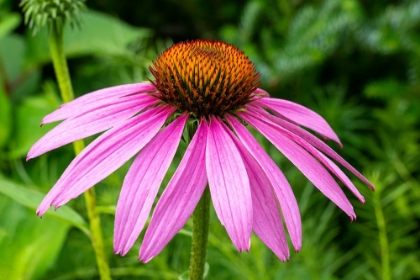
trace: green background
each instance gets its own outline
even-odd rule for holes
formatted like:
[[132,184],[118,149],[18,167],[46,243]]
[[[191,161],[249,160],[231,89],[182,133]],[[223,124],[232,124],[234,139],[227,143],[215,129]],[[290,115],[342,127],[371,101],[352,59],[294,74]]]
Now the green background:
[[[303,222],[303,247],[300,253],[291,252],[290,262],[282,263],[253,235],[250,253],[238,253],[212,210],[208,258],[208,279],[420,279],[420,273],[420,202],[419,168],[420,151],[420,1],[374,1],[338,0],[312,1],[251,0],[245,1],[213,0],[118,1],[94,0],[86,2],[88,9],[82,12],[80,28],[65,28],[65,46],[76,96],[97,89],[120,84],[144,81],[149,77],[148,67],[161,51],[175,42],[200,38],[223,40],[240,48],[255,64],[262,77],[262,87],[275,97],[291,100],[315,110],[329,122],[345,146],[341,150],[333,143],[329,144],[377,186],[374,193],[355,178],[351,178],[367,200],[363,206],[347,191],[359,218],[353,222],[323,195],[263,137],[256,136],[285,173],[297,198]],[[39,126],[42,118],[61,104],[49,54],[46,29],[33,36],[24,24],[18,1],[0,1],[0,279],[99,279],[90,242],[83,199],[79,198],[56,211],[50,210],[41,220],[35,214],[36,207],[75,155],[70,144],[27,162],[25,158],[30,146],[55,125]],[[160,255],[145,265],[136,260],[142,235],[126,257],[113,255],[112,241],[115,206],[128,163],[96,186],[106,248],[114,279],[182,279],[189,263],[191,220],[169,244]],[[164,182],[172,175],[186,147],[182,144]]]

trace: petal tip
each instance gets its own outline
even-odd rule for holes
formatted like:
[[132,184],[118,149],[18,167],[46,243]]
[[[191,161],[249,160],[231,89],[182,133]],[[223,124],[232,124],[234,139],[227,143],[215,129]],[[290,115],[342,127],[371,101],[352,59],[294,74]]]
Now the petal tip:
[[36,211],[36,215],[38,215],[41,219],[42,217],[45,213],[48,210],[49,206],[45,206],[41,205]]
[[154,256],[147,257],[147,258],[141,255],[140,255],[138,259],[140,261],[144,264],[145,264],[150,261],[153,257]]
[[289,261],[289,258],[287,256],[283,255],[282,256],[278,258],[284,263],[287,261]]
[[27,161],[36,157],[40,155],[39,151],[36,150],[38,150],[36,146],[35,145],[37,144],[34,144],[34,146],[32,146],[27,155],[26,160]]
[[124,256],[129,252],[130,248],[130,247],[126,248],[122,248],[119,253],[121,256]]

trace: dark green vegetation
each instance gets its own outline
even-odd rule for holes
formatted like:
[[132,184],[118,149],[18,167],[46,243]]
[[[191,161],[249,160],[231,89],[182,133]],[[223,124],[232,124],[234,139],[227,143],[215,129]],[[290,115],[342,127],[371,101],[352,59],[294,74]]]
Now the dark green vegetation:
[[[147,68],[158,53],[174,41],[198,38],[220,39],[233,44],[245,51],[262,75],[263,88],[276,97],[292,100],[313,109],[325,117],[338,134],[344,146],[339,152],[375,184],[377,189],[374,193],[351,176],[367,200],[363,206],[347,192],[353,203],[358,217],[354,223],[310,184],[307,179],[263,138],[258,138],[286,174],[298,199],[303,225],[303,247],[300,253],[292,253],[289,263],[282,263],[254,236],[250,253],[238,254],[213,211],[210,229],[208,261],[210,279],[418,279],[420,275],[419,233],[420,207],[420,1],[365,1],[347,0],[305,1],[257,0],[241,1],[203,0],[129,1],[93,0],[86,3],[90,10],[83,13],[81,28],[67,29],[65,33],[65,45],[76,95],[80,95],[96,89],[119,84],[143,81],[149,76]],[[53,126],[38,127],[42,118],[61,104],[52,69],[45,30],[34,36],[23,24],[17,1],[0,1],[0,279],[98,279],[94,257],[90,243],[83,198],[76,199],[55,212],[50,210],[41,221],[35,214],[35,208],[74,156],[70,144],[26,163],[24,159],[30,146]],[[137,261],[139,241],[124,258],[113,255],[112,240],[115,205],[128,164],[96,186],[106,245],[112,273],[115,279],[175,279],[188,269],[191,223],[171,242],[159,256],[145,266]],[[177,155],[176,161],[180,160],[185,144]],[[172,174],[176,167],[173,163],[168,175]]]

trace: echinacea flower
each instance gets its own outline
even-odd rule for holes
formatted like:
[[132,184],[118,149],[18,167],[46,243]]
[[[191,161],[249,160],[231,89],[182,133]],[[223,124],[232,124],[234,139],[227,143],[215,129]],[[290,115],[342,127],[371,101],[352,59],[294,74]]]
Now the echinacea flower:
[[263,135],[281,152],[327,197],[346,213],[352,221],[356,216],[352,206],[333,176],[337,178],[363,203],[364,198],[345,174],[332,160],[339,163],[372,188],[372,184],[325,143],[301,127],[309,128],[323,137],[341,144],[336,134],[321,116],[307,108],[289,101],[273,98],[260,88],[259,75],[244,53],[231,45],[216,41],[198,40],[174,45],[162,53],[150,68],[154,81],[105,88],[83,96],[62,106],[44,118],[42,123],[65,120],[39,140],[28,153],[29,159],[74,141],[105,131],[91,143],[74,159],[36,210],[41,217],[52,204],[56,208],[75,198],[109,175],[137,154],[124,180],[116,211],[114,235],[114,253],[126,254],[140,234],[148,218],[159,188],[175,154],[185,128],[195,126],[196,130],[176,171],[159,199],[142,242],[139,259],[145,263],[159,253],[188,220],[208,184],[215,212],[238,251],[249,250],[252,231],[283,261],[290,257],[283,224],[283,219],[295,251],[301,248],[301,220],[296,199],[288,182],[279,168],[247,129],[245,124],[250,125]]

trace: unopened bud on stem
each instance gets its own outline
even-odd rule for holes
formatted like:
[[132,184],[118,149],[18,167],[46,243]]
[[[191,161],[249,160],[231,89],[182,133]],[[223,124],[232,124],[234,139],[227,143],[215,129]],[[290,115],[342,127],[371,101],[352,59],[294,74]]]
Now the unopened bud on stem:
[[33,32],[34,35],[42,28],[47,25],[49,30],[56,28],[61,31],[67,21],[72,27],[80,23],[79,11],[85,7],[84,0],[22,0],[20,5],[23,9],[25,22]]

